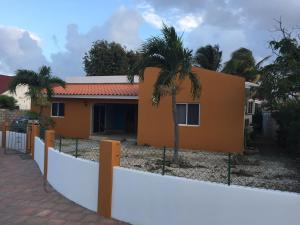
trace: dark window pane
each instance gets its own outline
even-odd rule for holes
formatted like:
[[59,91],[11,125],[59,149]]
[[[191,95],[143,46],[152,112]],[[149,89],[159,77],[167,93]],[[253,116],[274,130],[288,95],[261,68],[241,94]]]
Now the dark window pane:
[[178,104],[176,105],[177,109],[177,118],[178,124],[186,124],[186,104]]
[[199,104],[188,104],[188,124],[191,125],[199,125]]
[[249,102],[248,103],[248,114],[252,114],[253,112],[253,102],[251,101]]
[[59,116],[64,116],[64,103],[59,103]]
[[57,116],[58,114],[58,104],[56,103],[52,103],[52,116]]

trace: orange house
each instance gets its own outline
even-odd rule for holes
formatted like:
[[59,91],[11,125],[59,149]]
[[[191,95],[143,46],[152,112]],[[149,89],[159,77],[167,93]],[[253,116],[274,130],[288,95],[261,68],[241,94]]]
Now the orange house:
[[[136,78],[134,84],[129,84],[125,76],[79,77],[74,77],[66,80],[67,84],[65,88],[54,87],[55,94],[50,107],[44,110],[45,114],[52,117],[55,123],[55,129],[57,134],[71,137],[88,138],[93,135],[104,134],[124,133],[136,135],[138,145],[148,144],[158,147],[166,146],[170,148],[173,144],[173,129],[171,99],[169,96],[162,97],[158,107],[153,106],[151,100],[153,85],[160,69],[154,68],[146,68],[144,81],[139,83]],[[201,95],[199,99],[193,100],[190,93],[190,80],[185,80],[180,83],[177,98],[177,103],[179,127],[179,144],[181,148],[186,149],[231,152],[239,152],[243,151],[244,133],[244,117],[245,83],[244,79],[239,77],[199,68],[193,68],[194,72],[198,74],[201,84]]]

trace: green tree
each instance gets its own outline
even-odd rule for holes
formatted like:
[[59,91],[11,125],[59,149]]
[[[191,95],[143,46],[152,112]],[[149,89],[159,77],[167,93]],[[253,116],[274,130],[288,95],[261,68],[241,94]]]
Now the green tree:
[[240,48],[232,53],[231,58],[230,60],[226,62],[222,71],[222,72],[243,77],[248,81],[256,81],[260,78],[260,74],[262,67],[261,68],[262,63],[266,61],[270,56],[267,56],[259,62],[257,64],[253,56],[252,51],[246,48]]
[[118,75],[127,74],[128,72],[133,66],[139,58],[139,53],[132,51],[128,51],[124,48],[118,43],[114,42],[109,43],[104,40],[94,42],[91,48],[88,53],[85,53],[83,60],[84,68],[87,76],[91,76],[114,75]]
[[15,98],[11,96],[1,95],[0,98],[0,108],[9,109],[16,109],[17,107],[16,103],[17,103],[16,99]]
[[37,73],[31,70],[25,70],[23,69],[17,70],[16,74],[14,78],[11,82],[9,88],[12,93],[15,93],[18,85],[28,85],[28,92],[26,93],[31,99],[34,104],[40,107],[39,115],[42,115],[43,108],[48,105],[49,101],[53,94],[53,86],[58,85],[64,87],[66,83],[61,79],[55,76],[52,76],[51,72],[51,68],[46,66],[42,66]]
[[196,63],[197,64],[203,68],[211,70],[216,71],[220,68],[221,64],[222,56],[222,50],[221,52],[218,45],[211,46],[213,45],[206,45],[206,46],[198,48],[195,54],[194,59]]
[[280,23],[282,31],[282,38],[279,40],[274,40],[270,42],[270,46],[273,51],[274,55],[276,56],[274,61],[268,65],[264,67],[261,80],[261,84],[258,90],[258,96],[263,98],[267,100],[267,106],[272,110],[277,110],[283,104],[287,102],[294,101],[300,104],[300,99],[299,97],[300,89],[300,39],[297,37],[293,37],[291,33],[287,32]]
[[[161,68],[153,88],[152,101],[153,105],[159,106],[158,105],[162,96],[167,95],[171,95],[172,101],[172,113],[174,128],[174,151],[173,160],[176,164],[178,160],[179,134],[177,117],[176,98],[178,90],[178,80],[190,79],[191,83],[191,93],[194,99],[199,98],[200,94],[200,82],[197,75],[192,72],[192,59],[193,61],[192,51],[183,46],[182,38],[178,36],[174,28],[163,25],[162,32],[162,36],[153,37],[147,40],[142,46],[142,58],[135,68],[139,72],[138,74],[141,81],[144,81],[144,72],[147,67],[156,67]],[[127,78],[133,83],[134,73],[130,73]]]
[[279,31],[281,32],[281,36],[279,40],[274,40],[270,41],[270,46],[273,51],[274,61],[263,68],[262,74],[261,83],[257,93],[258,96],[266,100],[266,106],[271,112],[279,127],[277,131],[278,136],[277,137],[280,145],[292,151],[300,153],[299,149],[300,147],[300,91],[300,35],[294,35],[282,26],[281,21],[278,21],[279,25]]

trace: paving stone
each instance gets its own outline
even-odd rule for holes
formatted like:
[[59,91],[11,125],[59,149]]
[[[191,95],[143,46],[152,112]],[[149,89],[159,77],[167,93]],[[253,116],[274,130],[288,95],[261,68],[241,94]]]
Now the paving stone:
[[0,147],[0,225],[66,225],[70,224],[74,225],[78,224],[83,225],[91,224],[96,225],[125,225],[127,224],[118,221],[101,217],[97,214],[74,203],[55,191],[52,187],[48,186],[44,189],[44,184],[43,177],[36,164],[33,160],[22,160],[19,155],[13,154],[4,154],[2,149]]

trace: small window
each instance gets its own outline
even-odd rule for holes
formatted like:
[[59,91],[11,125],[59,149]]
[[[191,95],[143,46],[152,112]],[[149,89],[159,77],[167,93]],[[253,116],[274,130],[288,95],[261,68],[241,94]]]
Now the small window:
[[199,104],[178,104],[176,105],[177,109],[177,120],[178,124],[183,125],[199,125],[199,113],[200,115],[199,108],[200,108]]
[[253,101],[249,101],[248,104],[248,114],[253,114]]
[[65,107],[64,103],[52,103],[52,112],[51,110],[52,117],[63,117],[64,115]]
[[186,104],[177,104],[177,120],[178,124],[186,124]]

